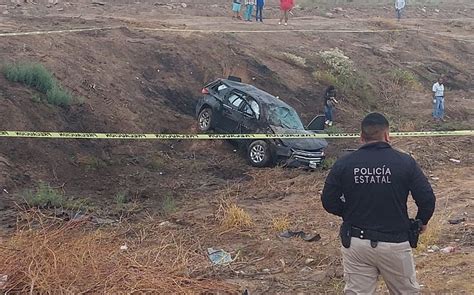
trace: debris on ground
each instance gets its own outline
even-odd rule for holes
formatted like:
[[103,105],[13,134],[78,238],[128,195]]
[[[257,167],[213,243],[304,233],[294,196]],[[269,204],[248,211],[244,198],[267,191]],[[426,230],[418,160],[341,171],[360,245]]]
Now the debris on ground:
[[452,219],[448,220],[448,223],[454,225],[461,223],[466,221],[466,218],[460,218],[456,219]]
[[92,221],[96,224],[99,225],[109,225],[117,222],[116,220],[108,218],[104,218],[94,217]]
[[278,235],[279,237],[286,238],[298,237],[304,240],[305,241],[310,242],[319,241],[321,238],[322,237],[318,234],[308,234],[303,231],[284,231]]
[[229,253],[221,249],[207,248],[208,256],[211,262],[216,265],[227,265],[234,261]]
[[454,163],[458,163],[457,164],[461,163],[461,161],[457,159],[451,158],[448,160]]
[[325,12],[325,17],[330,18],[335,18],[334,14],[329,12],[327,12],[326,14]]
[[8,275],[4,274],[0,274],[0,290],[1,290],[5,289],[8,279]]
[[440,247],[436,245],[433,245],[429,246],[427,251],[428,253],[432,253],[440,251]]
[[452,246],[447,246],[449,247],[442,248],[440,251],[440,252],[445,253],[451,253],[455,252],[456,248]]
[[128,250],[128,246],[125,244],[120,246],[120,250],[124,251]]

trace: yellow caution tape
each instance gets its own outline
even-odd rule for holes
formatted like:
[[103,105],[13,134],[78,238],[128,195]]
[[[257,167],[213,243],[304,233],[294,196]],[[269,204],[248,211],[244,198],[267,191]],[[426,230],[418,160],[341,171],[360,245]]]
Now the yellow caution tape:
[[[329,134],[321,133],[297,134],[155,134],[133,133],[86,133],[64,132],[47,132],[25,131],[0,131],[0,137],[19,138],[36,138],[65,139],[114,139],[137,140],[211,140],[234,139],[271,139],[282,138],[287,139],[310,138],[323,138],[327,139],[340,138],[357,138],[361,135],[358,133],[333,133]],[[423,137],[446,136],[474,136],[474,130],[461,130],[457,131],[435,131],[413,132],[390,132],[391,137]]]

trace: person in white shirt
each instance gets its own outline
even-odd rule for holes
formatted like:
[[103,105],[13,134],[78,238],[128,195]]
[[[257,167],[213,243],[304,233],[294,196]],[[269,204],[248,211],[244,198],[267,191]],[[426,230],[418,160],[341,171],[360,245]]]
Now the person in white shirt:
[[398,21],[400,21],[402,15],[403,9],[404,9],[406,4],[405,1],[406,0],[395,0],[395,7]]
[[445,107],[444,102],[444,84],[443,78],[439,78],[437,82],[433,84],[432,90],[434,94],[433,101],[434,105],[433,112],[433,116],[435,120],[436,121],[440,121],[438,120],[444,121],[444,111]]

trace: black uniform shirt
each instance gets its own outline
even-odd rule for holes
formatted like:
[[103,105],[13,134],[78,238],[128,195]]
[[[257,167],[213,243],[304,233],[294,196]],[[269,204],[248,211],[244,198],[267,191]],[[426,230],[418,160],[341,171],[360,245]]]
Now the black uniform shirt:
[[339,159],[332,168],[326,180],[322,195],[322,203],[325,209],[330,213],[343,217],[344,222],[360,228],[389,233],[409,230],[409,219],[407,209],[407,199],[410,191],[418,208],[417,219],[421,219],[423,224],[427,224],[433,213],[435,206],[435,197],[431,186],[415,160],[410,155],[394,150],[387,142],[377,142],[364,145],[356,151]]

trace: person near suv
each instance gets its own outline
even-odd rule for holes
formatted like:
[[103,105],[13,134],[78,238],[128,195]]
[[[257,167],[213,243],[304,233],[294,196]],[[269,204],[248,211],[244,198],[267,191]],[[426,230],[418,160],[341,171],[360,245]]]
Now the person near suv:
[[331,85],[325,90],[324,97],[324,112],[326,119],[325,124],[332,127],[333,123],[334,107],[338,102],[336,99],[336,91],[335,86]]

